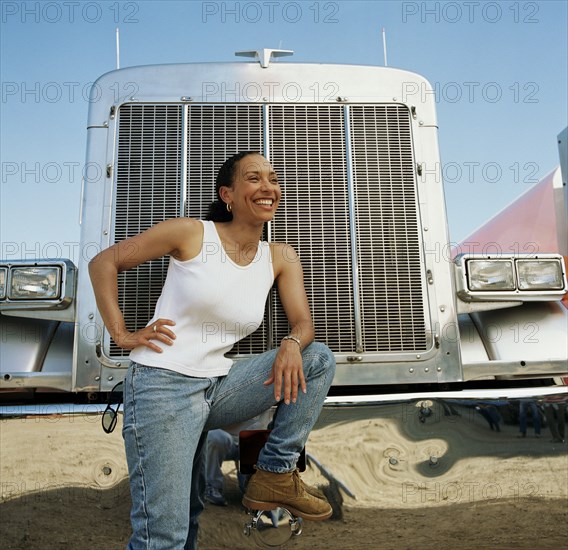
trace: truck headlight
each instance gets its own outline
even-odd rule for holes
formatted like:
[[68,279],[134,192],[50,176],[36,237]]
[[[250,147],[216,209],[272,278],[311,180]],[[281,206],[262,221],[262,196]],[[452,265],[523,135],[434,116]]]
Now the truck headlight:
[[40,300],[47,299],[51,300],[59,298],[61,293],[61,269],[57,266],[28,266],[13,268],[11,272],[11,282],[8,297],[12,300],[25,299]]
[[519,289],[524,290],[552,290],[564,288],[562,267],[560,261],[551,259],[552,260],[517,260],[517,269]]
[[0,262],[0,313],[4,315],[10,315],[48,319],[63,321],[73,321],[75,313],[75,302],[77,275],[77,267],[68,259],[39,260],[13,260]]
[[566,279],[566,270],[563,257],[559,254],[517,255],[510,254],[488,255],[470,253],[460,255],[455,258],[456,278],[456,288],[459,298],[465,302],[514,302],[556,300],[561,300],[565,294],[568,287],[568,283]]
[[509,260],[472,260],[467,261],[467,266],[468,288],[474,291],[492,291],[515,290],[515,281],[513,267],[513,262]]
[[4,299],[6,296],[6,291],[7,277],[8,269],[4,267],[0,267],[0,299]]

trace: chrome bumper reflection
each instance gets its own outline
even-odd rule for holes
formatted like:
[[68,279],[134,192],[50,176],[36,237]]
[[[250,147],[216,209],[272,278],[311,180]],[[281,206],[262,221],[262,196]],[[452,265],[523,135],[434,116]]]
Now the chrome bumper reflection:
[[[480,396],[469,395],[468,399],[459,393],[420,395],[405,399],[400,396],[381,397],[332,398],[326,406],[310,439],[308,449],[357,499],[350,503],[357,506],[399,509],[511,498],[538,497],[567,500],[568,494],[568,459],[566,442],[566,393],[558,393],[557,387],[535,396],[529,390],[517,391],[517,398],[500,398],[498,392],[479,392]],[[310,480],[317,483],[317,475]]]

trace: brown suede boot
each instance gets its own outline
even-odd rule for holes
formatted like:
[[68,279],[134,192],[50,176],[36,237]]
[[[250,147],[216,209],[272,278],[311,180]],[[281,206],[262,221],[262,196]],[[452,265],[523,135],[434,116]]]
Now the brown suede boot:
[[314,496],[307,491],[297,472],[275,473],[257,470],[248,483],[246,492],[242,502],[245,507],[255,510],[272,510],[279,507],[286,508],[293,514],[307,520],[319,521],[327,519],[332,516],[332,509],[326,499]]
[[306,484],[300,477],[299,469],[296,469],[293,473],[295,477],[299,478],[301,484],[306,492],[315,497],[323,500],[327,500],[323,492],[313,486]]

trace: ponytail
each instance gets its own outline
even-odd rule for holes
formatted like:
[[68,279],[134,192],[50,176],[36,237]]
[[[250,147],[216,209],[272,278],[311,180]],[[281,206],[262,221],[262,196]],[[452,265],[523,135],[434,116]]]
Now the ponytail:
[[231,221],[233,217],[231,212],[226,209],[227,204],[220,199],[217,199],[209,205],[208,212],[206,218],[206,220],[218,222],[224,222]]
[[228,158],[219,169],[216,179],[215,190],[216,196],[216,200],[210,204],[206,218],[206,220],[218,222],[227,222],[233,220],[233,214],[227,210],[227,204],[220,198],[220,188],[224,186],[227,187],[232,187],[236,170],[237,163],[243,158],[249,155],[256,154],[260,154],[256,151],[249,150],[240,152]]

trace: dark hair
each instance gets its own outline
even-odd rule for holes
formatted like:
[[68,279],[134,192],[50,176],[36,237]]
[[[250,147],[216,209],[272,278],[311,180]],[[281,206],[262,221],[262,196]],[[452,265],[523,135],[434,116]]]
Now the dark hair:
[[231,221],[233,217],[232,213],[227,210],[227,206],[220,196],[220,188],[224,186],[228,187],[232,187],[236,170],[237,163],[246,156],[260,153],[256,151],[249,150],[238,153],[228,158],[219,169],[216,179],[215,188],[216,200],[210,204],[206,220],[221,222]]

